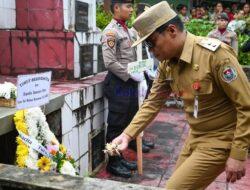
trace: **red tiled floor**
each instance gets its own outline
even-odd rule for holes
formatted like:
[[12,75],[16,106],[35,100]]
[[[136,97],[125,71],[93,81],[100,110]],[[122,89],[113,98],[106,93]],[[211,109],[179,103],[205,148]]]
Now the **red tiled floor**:
[[[171,175],[174,169],[176,161],[180,152],[185,139],[188,133],[188,126],[185,120],[185,114],[180,110],[172,108],[164,108],[146,130],[145,133],[144,138],[154,140],[155,142],[155,149],[152,149],[150,153],[144,154],[143,157],[144,174],[140,177],[136,172],[133,177],[129,179],[125,179],[113,176],[106,172],[104,167],[96,176],[98,178],[102,178],[139,184],[151,186],[165,187],[166,182]],[[229,184],[229,190],[250,190],[250,157],[247,163],[247,175],[242,180],[237,182],[234,184]],[[206,190],[226,190],[225,173],[222,173]],[[131,150],[127,150],[123,155],[129,160],[136,160],[136,154]]]
[[[143,157],[144,174],[140,177],[136,172],[131,179],[124,179],[117,177],[111,175],[106,172],[104,167],[99,174],[95,177],[102,178],[106,178],[114,180],[122,181],[144,185],[155,186],[165,186],[166,179],[163,179],[163,177],[172,175],[168,172],[173,170],[172,169],[177,158],[176,156],[179,152],[182,145],[183,141],[179,141],[183,138],[182,135],[186,136],[188,130],[186,129],[188,128],[186,124],[185,117],[182,111],[176,109],[172,109],[164,109],[160,112],[156,118],[150,125],[145,132],[144,138],[152,140],[155,142],[155,148],[150,151],[150,153],[144,154]],[[129,160],[136,160],[136,156],[135,152],[131,150],[127,150],[123,156]]]

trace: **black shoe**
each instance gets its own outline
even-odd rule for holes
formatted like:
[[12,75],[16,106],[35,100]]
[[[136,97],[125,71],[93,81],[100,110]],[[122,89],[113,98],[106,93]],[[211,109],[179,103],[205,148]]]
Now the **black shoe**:
[[152,149],[156,146],[155,145],[152,141],[149,141],[142,139],[142,143],[148,147]]
[[124,166],[122,165],[120,161],[110,162],[109,160],[108,166],[107,164],[106,170],[110,173],[116,176],[122,177],[125,178],[130,178],[132,177],[131,172],[131,171]]
[[126,160],[123,158],[124,159],[120,159],[122,160],[120,161],[122,165],[126,167],[127,169],[132,170],[137,170],[137,166],[136,162],[130,162]]
[[[134,140],[130,142],[128,147],[133,150],[137,152],[137,148],[136,141]],[[143,144],[142,145],[142,152],[144,153],[148,153],[150,150],[151,149],[147,146]]]

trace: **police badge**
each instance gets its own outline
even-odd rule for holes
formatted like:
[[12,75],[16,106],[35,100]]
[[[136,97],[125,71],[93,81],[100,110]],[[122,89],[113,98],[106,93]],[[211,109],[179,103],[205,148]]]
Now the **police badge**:
[[112,49],[115,45],[115,39],[113,38],[108,38],[107,41],[108,46]]

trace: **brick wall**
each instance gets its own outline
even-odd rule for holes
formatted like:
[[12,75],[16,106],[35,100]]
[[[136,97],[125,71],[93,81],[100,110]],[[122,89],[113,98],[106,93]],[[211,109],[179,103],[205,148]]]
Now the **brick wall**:
[[74,37],[74,33],[70,32],[61,32],[39,31],[17,30],[13,30],[9,31],[0,31],[0,74],[7,75],[29,74],[49,70],[53,71],[53,78],[56,79],[73,79],[74,59],[74,45],[73,41]]
[[96,30],[96,16],[95,12],[96,6],[96,1],[86,0],[77,0],[77,1],[85,3],[88,5],[88,10],[87,20],[88,22],[87,31],[75,31],[76,27],[75,25],[76,15],[75,4],[76,0],[11,0],[0,0],[0,74],[7,75],[16,76],[20,74],[27,74],[41,72],[49,70],[53,71],[52,79],[68,79],[81,78],[81,65],[85,64],[80,62],[80,58],[79,50],[81,45],[88,44],[92,44],[95,46],[92,53],[93,55],[93,74],[97,73],[97,44],[100,44],[100,36]]

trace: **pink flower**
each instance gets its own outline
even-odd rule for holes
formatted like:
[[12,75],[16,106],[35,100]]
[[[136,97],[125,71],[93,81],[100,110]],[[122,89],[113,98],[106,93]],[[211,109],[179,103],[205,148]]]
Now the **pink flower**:
[[47,148],[48,151],[53,155],[57,154],[55,153],[59,151],[59,146],[57,145],[48,145]]

